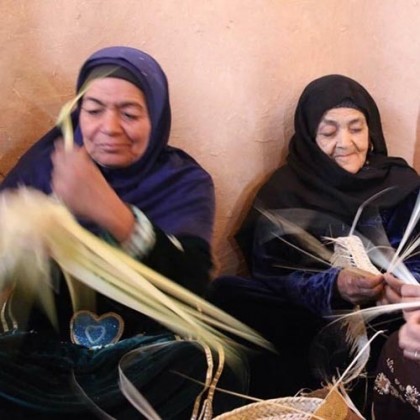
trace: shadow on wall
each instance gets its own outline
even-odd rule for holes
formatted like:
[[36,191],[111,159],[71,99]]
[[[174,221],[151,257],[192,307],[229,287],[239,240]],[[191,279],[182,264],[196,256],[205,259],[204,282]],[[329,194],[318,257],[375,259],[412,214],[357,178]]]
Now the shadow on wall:
[[281,139],[278,140],[280,151],[278,155],[278,161],[272,169],[256,175],[242,190],[231,211],[235,216],[230,223],[226,226],[228,247],[227,255],[218,255],[217,258],[219,267],[217,271],[221,271],[217,274],[230,274],[244,276],[249,275],[248,269],[241,250],[238,245],[235,239],[236,234],[244,222],[246,217],[251,209],[256,195],[261,187],[266,183],[276,169],[284,163],[288,148],[288,144],[281,143]]
[[244,188],[234,208],[234,214],[237,214],[238,216],[230,228],[230,233],[228,237],[228,242],[236,256],[238,263],[236,275],[247,276],[249,273],[244,257],[235,239],[235,235],[243,223],[252,206],[255,196],[260,188],[268,179],[271,173],[261,176],[257,177],[249,184]]
[[243,160],[254,159],[259,163],[257,170],[251,174],[247,173],[247,179],[241,186],[240,190],[235,198],[231,197],[230,216],[226,218],[226,223],[221,234],[215,235],[214,250],[215,269],[212,277],[217,277],[221,275],[235,275],[248,276],[248,272],[242,252],[235,240],[235,236],[250,210],[256,194],[262,186],[279,166],[284,164],[293,123],[294,103],[285,107],[277,106],[261,118],[258,128],[253,135],[255,148],[249,156],[243,156]]
[[417,131],[416,137],[414,153],[414,160],[413,158],[414,167],[419,173],[420,169],[420,104],[419,107],[417,122],[417,128],[416,133]]

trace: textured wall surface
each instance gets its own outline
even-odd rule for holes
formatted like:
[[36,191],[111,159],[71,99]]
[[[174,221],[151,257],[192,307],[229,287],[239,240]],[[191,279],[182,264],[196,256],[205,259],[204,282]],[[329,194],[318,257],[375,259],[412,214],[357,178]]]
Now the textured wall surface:
[[252,192],[284,159],[292,129],[292,117],[297,99],[303,87],[313,78],[330,73],[343,73],[358,80],[367,87],[377,101],[381,112],[390,154],[403,156],[419,170],[420,115],[419,111],[420,75],[420,2],[416,0],[257,0],[32,0],[1,0],[0,7],[2,22],[0,29],[0,90],[2,94],[0,129],[0,179],[31,144],[53,124],[59,108],[73,93],[73,87],[79,66],[88,55],[100,47],[121,44],[134,46],[150,53],[161,63],[169,78],[173,115],[172,144],[183,148],[193,155],[214,177],[218,203],[214,245],[220,272],[236,272],[237,256],[229,237],[241,219]]

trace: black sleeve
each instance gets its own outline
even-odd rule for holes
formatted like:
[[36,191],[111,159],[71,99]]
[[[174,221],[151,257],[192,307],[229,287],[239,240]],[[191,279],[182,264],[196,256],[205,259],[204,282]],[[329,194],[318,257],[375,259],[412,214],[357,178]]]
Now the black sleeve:
[[[183,249],[179,249],[162,230],[153,225],[156,241],[154,246],[146,257],[139,260],[142,263],[175,282],[195,293],[203,296],[210,278],[210,272],[212,268],[212,261],[210,247],[206,241],[196,236],[177,236],[176,238]],[[117,313],[123,317],[125,324],[123,339],[139,333],[156,334],[162,331],[162,326],[156,321],[147,316],[136,311],[114,300],[99,294],[97,298],[97,309],[99,314],[112,311]]]
[[196,236],[176,236],[182,248],[181,250],[165,233],[154,225],[154,230],[156,237],[156,244],[150,252],[141,262],[184,287],[199,295],[203,295],[210,280],[210,273],[213,266],[212,261],[210,247],[206,241]]

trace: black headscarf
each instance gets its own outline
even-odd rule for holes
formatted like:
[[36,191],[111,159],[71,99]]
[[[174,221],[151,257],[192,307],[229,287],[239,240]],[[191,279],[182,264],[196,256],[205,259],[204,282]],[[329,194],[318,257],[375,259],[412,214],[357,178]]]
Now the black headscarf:
[[[361,204],[376,193],[390,187],[396,187],[377,199],[374,204],[380,208],[390,208],[395,206],[411,193],[418,188],[420,179],[417,173],[402,158],[387,157],[387,150],[378,109],[373,99],[363,86],[350,78],[340,75],[328,75],[312,81],[304,90],[298,102],[294,118],[295,132],[290,142],[287,164],[275,171],[267,183],[262,187],[257,196],[258,203],[267,209],[301,208],[314,210],[331,215],[350,224]],[[315,140],[317,128],[325,112],[344,102],[351,102],[364,113],[367,121],[372,149],[368,154],[366,162],[362,169],[356,174],[351,173],[342,168],[319,148]],[[251,212],[238,234],[237,239],[241,246],[247,247],[244,242],[252,241],[252,233],[255,221],[255,213]]]

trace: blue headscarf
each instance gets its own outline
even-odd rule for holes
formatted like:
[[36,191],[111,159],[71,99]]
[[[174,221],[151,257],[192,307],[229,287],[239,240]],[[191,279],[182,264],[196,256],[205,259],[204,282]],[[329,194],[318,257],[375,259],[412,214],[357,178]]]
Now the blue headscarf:
[[[171,121],[171,114],[167,81],[166,77],[158,63],[149,55],[134,48],[126,47],[109,47],[96,52],[85,62],[80,71],[77,84],[77,91],[88,78],[94,68],[110,65],[126,70],[133,76],[136,86],[141,86],[145,96],[152,128],[148,146],[143,156],[129,167],[115,169],[98,166],[104,177],[123,201],[136,206],[145,213],[150,220],[167,234],[197,236],[209,242],[211,237],[214,215],[214,190],[211,178],[190,156],[181,150],[168,145]],[[60,130],[55,127],[29,149],[0,185],[0,191],[22,185],[29,186],[50,194],[52,164],[50,156],[57,138],[61,136]],[[78,123],[79,110],[76,110],[72,117],[75,128],[75,142],[82,146],[83,140]],[[84,226],[96,234],[100,232],[97,226],[85,221],[80,221]]]

